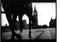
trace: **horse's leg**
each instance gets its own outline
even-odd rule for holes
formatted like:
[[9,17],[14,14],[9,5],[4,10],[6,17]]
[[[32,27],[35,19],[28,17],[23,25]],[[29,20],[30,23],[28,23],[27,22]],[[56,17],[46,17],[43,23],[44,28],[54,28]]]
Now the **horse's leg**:
[[[11,18],[11,14],[12,16],[10,9],[9,11],[8,7],[5,6],[8,5],[4,3],[2,4],[4,9],[4,10],[6,14],[7,20],[8,20],[11,31],[13,31],[13,26],[14,28],[13,24],[12,20],[13,21]],[[11,38],[14,39],[13,37],[13,33]]]
[[29,38],[31,38],[31,20],[29,16]]
[[13,20],[12,21],[11,16],[12,14],[8,12],[6,12],[6,16],[9,23],[10,28],[12,33],[11,38],[13,41],[14,37],[13,30],[14,32]]
[[19,15],[19,19],[20,27],[20,34],[22,31],[23,27],[22,16],[23,16],[21,12]]
[[13,17],[12,22],[13,28],[11,28],[12,30],[12,37],[16,36],[16,34],[14,30],[15,29],[16,21],[17,14],[16,13],[12,13]]
[[15,25],[16,24],[16,20],[17,14],[15,12],[13,15],[13,25],[14,27],[12,32],[13,34],[13,36],[15,36],[19,39],[21,39],[21,37],[18,33],[17,35],[14,31],[14,28],[16,28]]
[[31,38],[31,28],[32,22],[31,24],[32,18],[32,11],[31,9],[28,13],[27,11],[27,15],[29,18],[29,38]]

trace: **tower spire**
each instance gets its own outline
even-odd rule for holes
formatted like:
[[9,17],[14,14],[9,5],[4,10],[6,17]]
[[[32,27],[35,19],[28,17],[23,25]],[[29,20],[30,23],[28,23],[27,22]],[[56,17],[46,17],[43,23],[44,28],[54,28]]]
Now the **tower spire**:
[[34,6],[34,10],[33,13],[34,11],[33,20],[34,18],[33,23],[34,27],[37,27],[38,23],[37,15],[37,11],[36,6]]

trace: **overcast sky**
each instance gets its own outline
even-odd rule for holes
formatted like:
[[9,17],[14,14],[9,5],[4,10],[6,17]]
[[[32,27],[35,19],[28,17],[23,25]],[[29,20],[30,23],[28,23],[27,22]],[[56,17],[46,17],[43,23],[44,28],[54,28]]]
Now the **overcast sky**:
[[[51,18],[55,19],[56,15],[56,3],[43,3],[39,2],[41,3],[32,3],[32,7],[34,11],[34,7],[35,5],[38,13],[38,25],[45,25],[45,23],[48,27],[49,25],[49,23]],[[5,26],[6,23],[9,27],[9,24],[6,18],[5,14],[3,14],[1,15],[2,19],[1,18],[2,22],[1,25],[4,26]],[[29,20],[27,16],[25,14],[23,17],[23,21],[25,18],[27,21],[27,25],[29,22]],[[19,18],[15,19],[18,20],[18,19]],[[2,7],[1,9],[3,10]]]

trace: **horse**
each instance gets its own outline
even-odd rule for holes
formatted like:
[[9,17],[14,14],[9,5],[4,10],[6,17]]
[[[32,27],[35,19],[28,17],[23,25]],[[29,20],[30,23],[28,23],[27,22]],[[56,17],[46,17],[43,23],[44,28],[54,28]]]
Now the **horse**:
[[[22,29],[23,24],[22,21],[22,17],[25,13],[29,18],[29,38],[31,38],[31,27],[32,15],[32,3],[29,1],[17,1],[19,0],[16,1],[12,0],[14,1],[10,0],[7,1],[3,0],[2,0],[1,2],[3,6],[4,10],[6,14],[7,19],[9,23],[10,28],[12,32],[12,36],[11,39],[14,39],[14,36],[17,36],[19,39],[19,37],[14,31],[16,20],[17,14],[19,16],[19,20],[20,26],[21,27],[20,32],[22,32],[23,27]],[[13,15],[13,18],[11,18],[11,15]]]

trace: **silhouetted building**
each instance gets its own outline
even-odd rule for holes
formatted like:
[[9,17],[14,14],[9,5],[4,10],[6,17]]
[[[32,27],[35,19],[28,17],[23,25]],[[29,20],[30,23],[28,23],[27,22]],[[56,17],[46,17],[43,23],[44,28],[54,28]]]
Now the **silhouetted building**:
[[43,25],[42,28],[47,28],[48,26],[47,25]]
[[[29,27],[27,23],[26,24],[26,20],[22,20],[23,24],[23,29],[28,29]],[[20,25],[19,21],[16,21],[16,25],[15,28],[16,26],[15,30],[19,30],[20,29]]]
[[55,27],[56,29],[56,19],[52,19],[51,17],[51,21],[49,23],[49,27]]
[[36,7],[34,7],[34,11],[33,18],[33,26],[36,27],[38,26],[38,22],[37,13]]
[[29,27],[27,23],[26,24],[26,20],[23,20],[23,27],[24,29],[28,29]]
[[11,31],[9,26],[7,26],[7,23],[5,26],[1,26],[1,30],[2,32],[6,32]]
[[15,30],[19,30],[20,29],[20,25],[19,21],[16,21],[16,23]]

